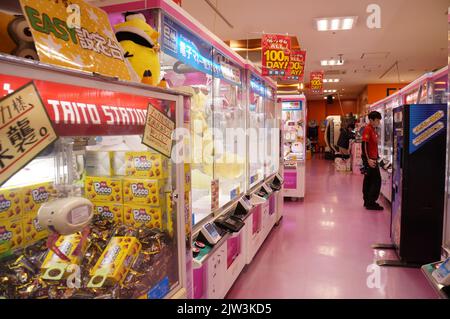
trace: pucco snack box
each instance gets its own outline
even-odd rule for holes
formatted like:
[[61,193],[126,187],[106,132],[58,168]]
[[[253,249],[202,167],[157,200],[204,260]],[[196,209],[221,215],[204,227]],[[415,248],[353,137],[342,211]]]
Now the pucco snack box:
[[2,220],[14,218],[18,218],[22,216],[23,206],[22,208],[23,193],[21,189],[15,188],[8,189],[0,189],[0,220]]
[[50,200],[51,195],[56,194],[56,190],[52,181],[43,183],[32,185],[24,187],[23,192],[23,210],[24,214],[33,212],[37,212],[42,204]]
[[56,254],[50,249],[41,267],[41,278],[47,280],[60,280],[68,275],[67,269],[69,265],[74,264],[79,265],[86,251],[88,241],[85,241],[82,245],[80,254],[78,256],[73,254],[75,250],[80,242],[82,238],[81,233],[77,233],[73,234],[59,237],[55,244],[63,254],[69,258],[69,261],[63,260]]
[[93,202],[94,206],[94,215],[98,215],[99,216],[103,219],[105,219],[113,221],[116,223],[123,223],[123,206],[124,205],[111,202]]
[[49,233],[48,230],[39,223],[36,212],[30,213],[25,215],[23,219],[23,229],[26,246],[27,245],[48,237]]
[[174,232],[173,225],[173,215],[174,211],[173,208],[172,193],[167,191],[166,196],[166,206],[167,204],[166,212],[164,220],[164,227],[168,232],[170,236],[173,236],[173,230]]
[[92,270],[90,271],[91,279],[86,287],[92,288],[96,288],[117,283],[122,283],[131,267],[138,256],[141,249],[141,244],[137,238],[133,237],[113,237],[110,241]]
[[124,205],[124,224],[129,225],[135,227],[139,227],[144,226],[148,228],[157,228],[162,229],[162,216],[161,209],[159,208],[152,207],[140,205],[136,205]]
[[160,179],[164,179],[168,177],[168,159],[164,156],[160,154],[149,152],[125,152],[125,158],[126,162],[125,175],[132,177],[145,178]]
[[150,206],[157,207],[161,206],[163,202],[162,199],[161,184],[158,180],[148,179],[139,179],[123,178],[123,187],[124,203],[133,203]]
[[24,243],[24,239],[22,223],[22,219],[8,219],[6,220],[0,220],[0,255],[14,249],[21,248]]
[[107,202],[122,203],[122,183],[121,179],[116,178],[87,176],[85,179],[85,197],[92,201],[102,201]]

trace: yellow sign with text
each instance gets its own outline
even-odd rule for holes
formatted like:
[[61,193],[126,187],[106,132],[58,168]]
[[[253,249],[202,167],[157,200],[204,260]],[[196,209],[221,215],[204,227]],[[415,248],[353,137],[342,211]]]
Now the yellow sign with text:
[[62,1],[54,0],[20,0],[23,12],[27,20],[34,39],[39,58],[41,62],[57,65],[89,72],[93,72],[126,80],[130,80],[130,73],[125,61],[123,53],[111,27],[107,14],[102,10],[88,4],[81,0]]
[[0,186],[15,173],[29,162],[43,150],[58,138],[52,126],[44,105],[34,84],[30,83],[20,89],[0,100],[0,141]]
[[175,123],[169,118],[157,109],[150,103],[147,112],[147,116],[145,128],[142,143],[166,156],[171,158],[172,140],[172,134],[175,128]]

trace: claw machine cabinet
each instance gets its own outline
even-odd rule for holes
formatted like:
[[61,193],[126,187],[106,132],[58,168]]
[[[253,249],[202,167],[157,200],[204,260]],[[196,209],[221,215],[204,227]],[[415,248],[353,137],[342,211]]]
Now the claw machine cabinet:
[[269,203],[267,213],[264,218],[264,228],[265,238],[269,233],[278,220],[277,217],[279,214],[279,201],[283,201],[283,198],[281,188],[279,187],[282,181],[279,180],[275,180],[277,174],[279,174],[280,165],[280,131],[281,113],[276,103],[276,82],[266,77],[265,82],[266,89],[265,108],[265,130],[266,140],[264,168],[265,172],[265,184],[271,189],[272,193],[269,198]]
[[380,192],[388,202],[391,202],[392,182],[392,145],[393,123],[393,109],[399,106],[401,98],[400,91],[398,91],[391,95],[371,106],[370,111],[379,111],[382,115],[382,119],[379,131],[379,152],[381,160],[380,163],[380,171],[382,183]]
[[445,176],[445,155],[447,120],[447,105],[441,104],[413,104],[396,107],[393,113],[394,123],[393,146],[393,182],[391,226],[391,238],[401,261],[387,261],[382,265],[402,266],[426,264],[440,259],[442,238],[443,222]]
[[[445,187],[446,192],[445,199],[444,222],[443,238],[442,257],[444,259],[450,257],[450,201],[449,203],[450,195],[450,156],[449,152],[450,148],[450,136],[449,123],[447,123],[447,137],[446,160],[446,168]],[[448,67],[436,72],[432,79],[433,91],[433,97],[434,103],[447,103],[447,110],[449,110],[448,91],[448,82],[449,78]]]
[[306,99],[303,94],[298,96],[285,96],[281,99],[282,111],[282,117],[283,135],[284,143],[283,147],[284,159],[284,180],[283,191],[284,197],[289,197],[295,199],[304,198],[305,194],[305,162],[306,142],[305,137],[306,103]]
[[[243,257],[243,236],[238,235],[228,239],[229,235],[221,237],[220,241],[213,245],[205,243],[205,238],[198,237],[204,225],[213,223],[215,219],[229,212],[246,190],[246,148],[245,129],[246,121],[244,60],[236,54],[217,37],[181,8],[170,1],[140,1],[104,7],[115,24],[124,20],[124,12],[133,11],[144,15],[148,24],[160,33],[160,50],[161,76],[170,88],[189,93],[192,97],[190,101],[189,118],[185,124],[186,135],[190,135],[190,159],[193,241],[190,248],[195,255],[193,262],[193,298],[222,298],[226,292],[229,282],[233,283],[241,269]],[[199,244],[200,248],[194,244],[201,242],[204,246]]]
[[[82,288],[68,289],[63,278],[53,276],[42,278],[39,272],[23,265],[17,266],[31,281],[22,283],[28,289],[0,286],[0,296],[7,298],[121,298],[170,298],[177,295],[185,296],[187,287],[185,262],[186,250],[184,211],[184,187],[183,160],[172,156],[168,157],[142,144],[147,111],[150,105],[161,112],[178,127],[183,126],[183,99],[187,96],[177,92],[66,69],[37,62],[32,63],[13,57],[0,55],[0,88],[8,88],[8,92],[1,92],[2,97],[33,81],[59,138],[56,143],[15,174],[6,184],[0,186],[1,196],[11,195],[11,187],[20,195],[15,205],[25,211],[21,218],[14,221],[23,230],[21,243],[10,250],[2,251],[4,259],[0,259],[0,272],[10,272],[12,264],[27,250],[27,259],[38,265],[47,252],[45,243],[48,232],[40,225],[37,216],[39,207],[49,201],[70,196],[87,198],[93,205],[94,216],[80,262]],[[119,264],[129,275],[119,288],[94,281],[90,272],[100,261],[104,252],[118,243],[118,236],[125,236],[136,243],[136,251],[129,265]],[[30,285],[35,279],[49,283],[49,285]],[[52,269],[51,261],[44,261],[41,268]],[[59,236],[60,243],[70,242],[69,236]],[[2,227],[8,226],[3,218],[0,222]]]
[[265,104],[266,94],[265,79],[261,75],[261,71],[248,61],[246,66],[248,103],[247,104],[247,130],[248,134],[247,151],[248,164],[247,169],[247,178],[248,190],[247,195],[252,205],[249,216],[246,221],[245,228],[245,248],[247,263],[249,264],[258,250],[264,240],[263,221],[263,216],[268,213],[269,205],[268,197],[262,197],[257,194],[262,187],[264,180],[264,163],[265,159],[264,152],[266,148],[266,135],[264,134],[265,122]]

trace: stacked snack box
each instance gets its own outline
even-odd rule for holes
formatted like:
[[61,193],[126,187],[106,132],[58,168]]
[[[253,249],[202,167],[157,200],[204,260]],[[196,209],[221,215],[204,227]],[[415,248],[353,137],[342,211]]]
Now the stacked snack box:
[[123,186],[122,179],[118,177],[87,176],[85,180],[85,197],[93,202],[94,206],[94,214],[99,216],[103,219],[113,220],[116,223],[123,223]]
[[165,180],[168,176],[168,161],[163,155],[150,152],[125,152],[125,177],[123,181],[124,189],[124,223],[133,226],[139,226],[144,225],[150,228],[158,228],[160,229],[167,228],[167,223],[163,221],[163,212],[167,212],[166,200],[164,192]]
[[[127,225],[139,227],[145,225],[146,227],[163,229],[163,224],[166,225],[162,220],[163,212],[167,210],[166,206],[166,199],[164,195],[164,181],[168,175],[168,161],[163,155],[145,151],[143,152],[112,152],[110,157],[113,176],[87,176],[85,180],[85,197],[94,202],[94,213],[106,219],[110,219],[117,223],[123,223]],[[124,163],[124,168],[119,170],[112,163]]]
[[42,204],[50,200],[56,192],[53,182],[46,182],[37,184],[27,185],[21,187],[7,188],[0,189],[0,255],[10,252],[14,250],[28,245],[45,238],[48,236],[48,231],[41,226],[38,221],[37,216],[38,211]]

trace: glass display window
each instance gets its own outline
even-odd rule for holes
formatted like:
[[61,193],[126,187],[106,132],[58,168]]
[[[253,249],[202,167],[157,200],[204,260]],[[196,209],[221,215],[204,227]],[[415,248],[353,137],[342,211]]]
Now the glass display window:
[[219,207],[222,207],[240,195],[245,191],[246,140],[245,124],[245,106],[243,98],[243,86],[244,72],[240,67],[231,61],[219,51],[215,50],[214,55],[214,147],[214,179],[219,180]]
[[212,183],[214,179],[214,107],[216,100],[214,78],[213,48],[211,44],[201,39],[169,16],[161,13],[161,46],[162,50],[161,57],[161,69],[169,87],[178,90],[191,94],[190,113],[190,123],[189,127],[190,135],[192,210],[193,216],[192,221],[195,225],[212,214]]
[[265,122],[266,136],[266,143],[265,156],[266,160],[264,164],[265,168],[265,177],[269,176],[273,174],[279,170],[279,162],[280,156],[279,152],[280,148],[280,120],[279,111],[276,107],[276,89],[268,85],[266,88],[265,110],[266,116]]
[[433,91],[433,103],[447,103],[448,99],[448,74],[444,73],[441,77],[434,79],[432,83]]
[[[53,69],[49,66],[31,65],[14,58],[0,57],[0,85],[9,87],[12,92],[33,81],[59,139],[48,147],[26,166],[18,170],[7,182],[0,186],[0,232],[13,234],[0,241],[0,272],[11,278],[18,276],[25,279],[19,282],[0,283],[0,296],[7,298],[126,298],[165,298],[179,292],[184,285],[183,263],[185,242],[182,216],[183,198],[175,200],[173,195],[179,191],[184,179],[176,174],[183,165],[173,156],[168,157],[141,143],[147,114],[150,105],[178,126],[181,121],[177,108],[182,109],[180,94],[156,92],[138,85],[99,81],[88,75]],[[55,245],[80,269],[78,285],[71,286],[68,280],[67,263],[45,244],[52,230],[59,231],[60,224],[48,228],[41,224],[40,214],[50,204],[56,215],[67,212],[65,203],[87,203],[92,207],[92,217],[89,227],[70,234],[56,233]],[[133,244],[134,249],[128,252],[131,262],[114,261],[114,268],[120,269],[120,273],[106,272],[102,265],[113,263],[112,258],[107,258],[109,249],[122,249],[123,240]],[[76,248],[80,242],[82,254],[76,254],[67,247]],[[34,265],[40,265],[37,270],[21,262],[25,258]],[[73,220],[75,212],[70,211]],[[58,83],[52,82],[57,77]]]
[[252,73],[251,72],[249,77],[248,104],[248,133],[249,137],[248,146],[248,157],[249,164],[248,173],[249,187],[250,189],[264,179],[264,164],[265,136],[265,88],[263,80]]

